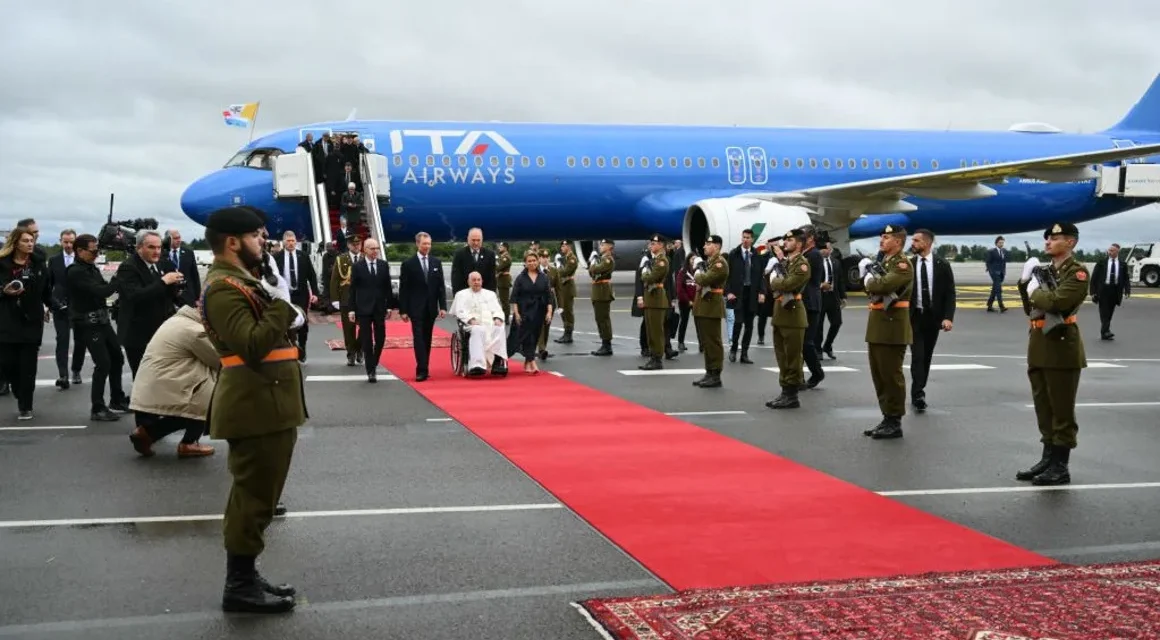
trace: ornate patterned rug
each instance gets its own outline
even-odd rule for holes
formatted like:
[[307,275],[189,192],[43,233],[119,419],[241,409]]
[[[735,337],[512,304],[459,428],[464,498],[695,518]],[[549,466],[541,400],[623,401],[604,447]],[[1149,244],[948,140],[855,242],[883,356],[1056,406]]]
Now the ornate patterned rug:
[[[396,337],[388,336],[385,341],[383,349],[402,348],[411,349],[413,346],[413,339],[409,336],[400,336]],[[326,343],[329,349],[333,351],[344,351],[346,346],[343,339],[327,339]],[[435,335],[432,339],[432,348],[445,348],[450,347],[450,338]]]
[[979,571],[884,578],[691,591],[658,596],[594,599],[575,604],[607,638],[643,640],[970,640],[1140,640],[1160,638],[1160,561],[1077,566],[1059,565],[1015,570]]

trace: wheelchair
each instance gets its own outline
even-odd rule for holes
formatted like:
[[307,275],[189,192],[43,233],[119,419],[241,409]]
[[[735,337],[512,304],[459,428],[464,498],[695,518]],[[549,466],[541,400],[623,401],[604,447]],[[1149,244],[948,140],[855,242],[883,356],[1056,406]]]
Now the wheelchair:
[[[470,331],[467,324],[456,318],[456,331],[451,335],[450,348],[451,363],[454,374],[459,377],[468,377],[468,365],[470,358]],[[505,360],[504,367],[501,371],[492,371],[490,365],[488,373],[496,377],[502,377],[507,375],[507,364]]]

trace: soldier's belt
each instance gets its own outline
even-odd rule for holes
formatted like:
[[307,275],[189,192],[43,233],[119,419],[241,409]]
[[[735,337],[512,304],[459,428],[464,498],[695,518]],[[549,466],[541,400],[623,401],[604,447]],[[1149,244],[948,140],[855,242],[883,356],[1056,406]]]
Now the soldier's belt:
[[497,277],[500,276],[510,276],[510,271],[501,271],[497,272]]
[[611,282],[611,278],[605,278],[601,279],[595,279],[593,280],[593,284],[604,284],[609,283]]
[[[796,300],[802,300],[802,295],[799,293],[793,295],[793,299]],[[783,299],[784,295],[780,294],[775,297],[775,301],[779,301]]]
[[574,276],[567,276],[569,277],[565,277],[561,280],[564,282],[571,281],[574,279]]
[[[1030,324],[1031,328],[1043,328],[1045,325],[1045,319],[1031,319]],[[1077,316],[1071,315],[1063,318],[1062,322],[1065,324],[1076,324],[1077,320]]]
[[[297,347],[285,347],[271,350],[262,360],[263,363],[297,360],[299,352]],[[221,366],[224,368],[230,368],[245,365],[244,359],[237,355],[229,355],[221,358]]]
[[716,288],[714,289],[709,289],[705,290],[706,293],[710,293],[721,294],[725,293],[723,288]]
[[652,283],[648,285],[647,285],[650,289],[663,288],[664,284],[665,283]]
[[[907,308],[910,306],[908,300],[899,300],[891,304],[892,308]],[[869,309],[874,310],[881,310],[885,308],[883,303],[869,303]]]

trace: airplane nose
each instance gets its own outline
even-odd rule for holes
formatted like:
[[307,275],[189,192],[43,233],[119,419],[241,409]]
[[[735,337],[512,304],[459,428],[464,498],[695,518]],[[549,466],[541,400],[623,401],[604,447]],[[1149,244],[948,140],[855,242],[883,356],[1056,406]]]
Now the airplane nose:
[[212,210],[210,200],[213,196],[206,184],[208,176],[198,179],[185,189],[180,200],[180,205],[184,214],[192,220],[200,224],[204,224],[209,214]]

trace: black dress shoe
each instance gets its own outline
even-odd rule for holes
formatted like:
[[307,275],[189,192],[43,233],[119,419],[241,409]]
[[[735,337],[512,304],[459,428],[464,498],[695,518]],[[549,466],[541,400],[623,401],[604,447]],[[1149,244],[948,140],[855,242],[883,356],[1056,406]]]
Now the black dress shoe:
[[377,371],[371,371],[367,373],[367,378],[369,383],[377,383]]
[[125,399],[110,402],[108,408],[112,411],[123,413],[126,413],[131,411],[128,398],[123,398]]
[[747,352],[743,352],[740,358],[740,362],[742,363],[749,364],[753,364],[753,361],[748,357]]
[[924,413],[928,405],[923,397],[913,398],[912,403],[917,413]]
[[417,374],[415,380],[416,382],[420,382],[424,381],[428,379],[428,374],[424,373],[420,373],[422,374]]
[[281,516],[286,514],[287,510],[285,506],[282,502],[278,502],[275,507],[274,512],[274,516]]
[[81,376],[79,372],[74,372],[71,379],[71,383],[75,385],[79,385],[83,383],[82,382]]
[[92,412],[90,418],[92,421],[105,422],[111,422],[120,420],[120,415],[113,413],[108,408],[104,408]]
[[62,390],[66,390],[70,388],[70,383],[67,377],[61,377],[56,380],[55,384],[58,388]]

